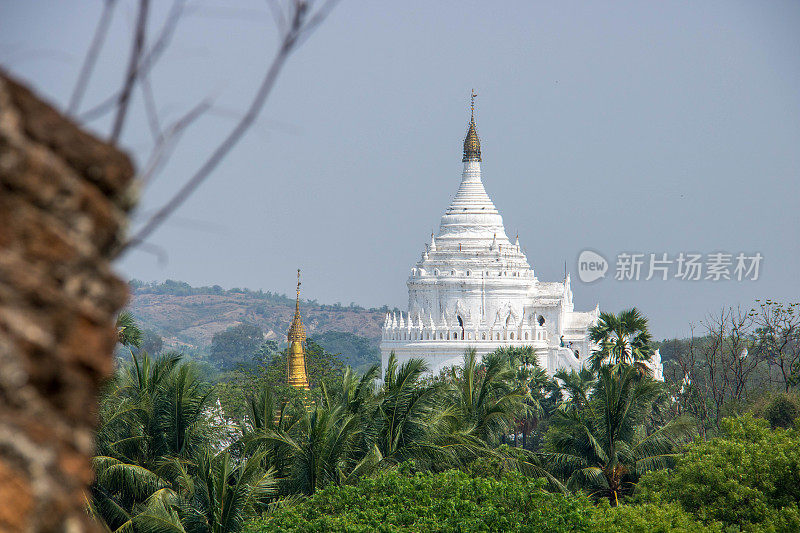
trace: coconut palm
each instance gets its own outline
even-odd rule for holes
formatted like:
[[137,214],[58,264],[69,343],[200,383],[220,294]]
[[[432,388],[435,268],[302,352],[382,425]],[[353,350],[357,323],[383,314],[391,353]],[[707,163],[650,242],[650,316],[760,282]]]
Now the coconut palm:
[[562,369],[555,373],[554,377],[558,382],[560,391],[562,396],[558,406],[559,410],[574,411],[580,411],[588,405],[588,401],[589,395],[597,381],[595,374],[588,369],[582,368],[579,372],[572,369],[568,371]]
[[616,315],[605,312],[601,313],[597,324],[589,329],[589,338],[600,347],[590,355],[590,367],[596,372],[603,364],[615,364],[636,365],[641,373],[649,372],[647,362],[652,358],[652,350],[650,346],[651,336],[648,329],[647,319],[635,308],[622,311]]
[[201,456],[197,466],[197,472],[192,483],[194,490],[184,507],[182,522],[187,531],[193,531],[215,533],[234,533],[240,531],[246,519],[252,516],[276,495],[278,485],[272,469],[262,469],[263,454],[256,453],[240,461],[234,461],[229,452],[225,451],[215,455],[206,453]]
[[655,431],[648,431],[647,420],[655,402],[662,393],[662,384],[646,377],[642,377],[634,366],[622,365],[614,367],[606,365],[599,370],[598,380],[584,407],[557,411],[551,421],[551,428],[546,437],[546,461],[552,472],[566,481],[567,486],[573,489],[583,488],[596,495],[607,497],[614,506],[618,503],[619,496],[628,493],[644,472],[669,466],[680,447],[691,434],[693,423],[687,418],[675,419]]
[[499,435],[506,433],[514,427],[514,421],[536,411],[527,401],[532,399],[527,388],[528,371],[520,375],[510,361],[508,353],[502,352],[488,355],[482,365],[478,362],[475,348],[465,352],[463,368],[453,368],[450,375],[452,386],[451,402],[461,429],[470,428],[474,435],[487,443],[495,441]]
[[375,405],[377,394],[375,386],[375,381],[379,374],[381,368],[377,365],[372,365],[365,373],[359,376],[348,365],[342,374],[341,379],[337,380],[330,384],[325,382],[321,383],[322,395],[322,403],[329,408],[339,405],[347,412],[355,416],[366,416]]
[[354,444],[361,430],[357,427],[356,418],[337,405],[330,409],[323,405],[315,405],[306,410],[296,423],[289,427],[278,427],[257,434],[248,439],[249,450],[276,450],[279,456],[288,463],[288,483],[285,492],[312,494],[316,489],[329,483],[342,483],[348,476],[353,457]]
[[377,404],[370,422],[367,436],[370,442],[380,453],[382,463],[392,465],[411,459],[426,462],[441,460],[446,452],[435,441],[435,434],[443,420],[443,411],[440,402],[444,384],[423,381],[428,365],[421,359],[411,359],[398,366],[396,356],[392,353],[389,358],[383,384],[376,398]]
[[528,437],[538,426],[543,413],[542,402],[555,388],[546,371],[540,366],[538,358],[532,346],[524,346],[522,347],[502,347],[487,356],[487,360],[496,357],[503,357],[507,359],[508,363],[515,372],[513,380],[515,388],[522,389],[528,391],[528,397],[525,401],[528,407],[517,414],[514,426],[515,444],[518,444],[516,436],[522,434],[522,447],[526,449]]
[[100,424],[96,439],[97,456],[93,460],[96,478],[91,490],[93,498],[92,513],[113,530],[146,530],[155,524],[161,524],[168,530],[180,531],[183,499],[193,474],[195,459],[210,450],[205,412],[209,404],[209,386],[198,378],[194,365],[182,362],[180,356],[169,352],[154,359],[145,353],[132,356],[131,362],[123,366],[107,386],[101,401]]

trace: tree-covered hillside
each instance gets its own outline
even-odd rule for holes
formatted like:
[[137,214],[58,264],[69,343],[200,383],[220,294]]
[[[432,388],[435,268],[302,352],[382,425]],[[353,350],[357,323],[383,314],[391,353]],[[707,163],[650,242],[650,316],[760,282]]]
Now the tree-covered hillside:
[[[163,283],[146,283],[132,279],[131,284],[132,297],[129,308],[143,329],[153,331],[163,337],[165,347],[209,353],[214,335],[235,326],[245,323],[257,326],[263,330],[266,340],[274,339],[280,343],[285,341],[284,337],[294,311],[294,299],[268,291],[235,288],[226,290],[219,286],[194,287],[184,282],[169,280]],[[317,338],[327,350],[354,358],[352,364],[358,367],[363,361],[372,360],[387,307],[367,309],[353,304],[346,306],[339,304],[327,305],[311,300],[301,300],[301,310],[307,333]],[[337,332],[337,336],[325,336],[326,332]],[[350,334],[349,339],[340,334]]]

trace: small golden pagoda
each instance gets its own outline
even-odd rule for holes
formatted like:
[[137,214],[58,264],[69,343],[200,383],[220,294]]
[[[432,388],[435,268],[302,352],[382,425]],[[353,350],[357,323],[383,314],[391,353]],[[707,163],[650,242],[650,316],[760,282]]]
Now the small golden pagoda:
[[300,286],[300,269],[297,270],[297,283],[296,310],[288,331],[287,374],[287,381],[290,386],[300,389],[309,390],[310,385],[307,373],[303,343],[306,339],[306,337],[300,314],[299,302]]

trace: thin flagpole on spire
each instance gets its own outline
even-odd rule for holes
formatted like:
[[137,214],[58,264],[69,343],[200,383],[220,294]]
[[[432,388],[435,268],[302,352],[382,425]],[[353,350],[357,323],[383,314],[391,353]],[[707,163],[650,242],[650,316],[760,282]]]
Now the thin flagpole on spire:
[[471,118],[475,119],[474,118],[474,107],[475,97],[478,95],[473,88],[471,91]]
[[300,275],[301,271],[298,267],[297,272],[297,277],[296,298],[296,309],[299,310],[299,304],[300,286],[301,286]]

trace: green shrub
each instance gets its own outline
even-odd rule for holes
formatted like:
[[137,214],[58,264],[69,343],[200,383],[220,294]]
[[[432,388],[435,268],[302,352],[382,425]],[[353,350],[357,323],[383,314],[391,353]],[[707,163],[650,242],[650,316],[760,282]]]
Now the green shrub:
[[704,442],[695,442],[679,460],[673,470],[653,472],[643,477],[638,486],[637,500],[651,503],[674,502],[706,524],[720,521],[727,527],[740,528],[744,531],[800,531],[800,436],[797,430],[769,429],[765,421],[746,415],[740,418],[723,420],[723,436]]
[[676,504],[623,505],[612,509],[606,501],[597,507],[584,495],[564,495],[545,492],[543,481],[525,477],[518,473],[506,473],[499,477],[474,477],[464,472],[453,470],[438,474],[413,472],[415,468],[411,465],[364,480],[353,486],[328,486],[296,505],[277,510],[272,516],[253,521],[246,527],[246,533],[288,532],[422,532],[427,533],[473,531],[622,533],[627,532],[656,533],[722,532],[720,524],[714,523],[702,524]]
[[698,521],[692,516],[675,503],[659,504],[650,503],[638,505],[623,505],[612,508],[604,501],[604,505],[597,507],[594,517],[592,530],[607,533],[626,533],[630,532],[645,533],[694,533],[699,531],[716,532],[723,531],[721,524],[717,523],[704,524]]
[[590,531],[594,508],[586,496],[568,496],[545,492],[543,481],[530,479],[518,474],[507,474],[500,479],[472,477],[463,472],[453,470],[438,474],[418,473],[409,477],[394,471],[363,480],[354,486],[327,487],[295,506],[278,510],[273,516],[250,523],[248,532],[297,531],[330,532],[410,531],[431,533],[441,531],[492,531],[541,532]]
[[798,397],[783,393],[777,395],[769,402],[764,410],[764,418],[769,421],[772,428],[780,427],[785,428],[793,427],[796,419],[800,416],[800,400]]

